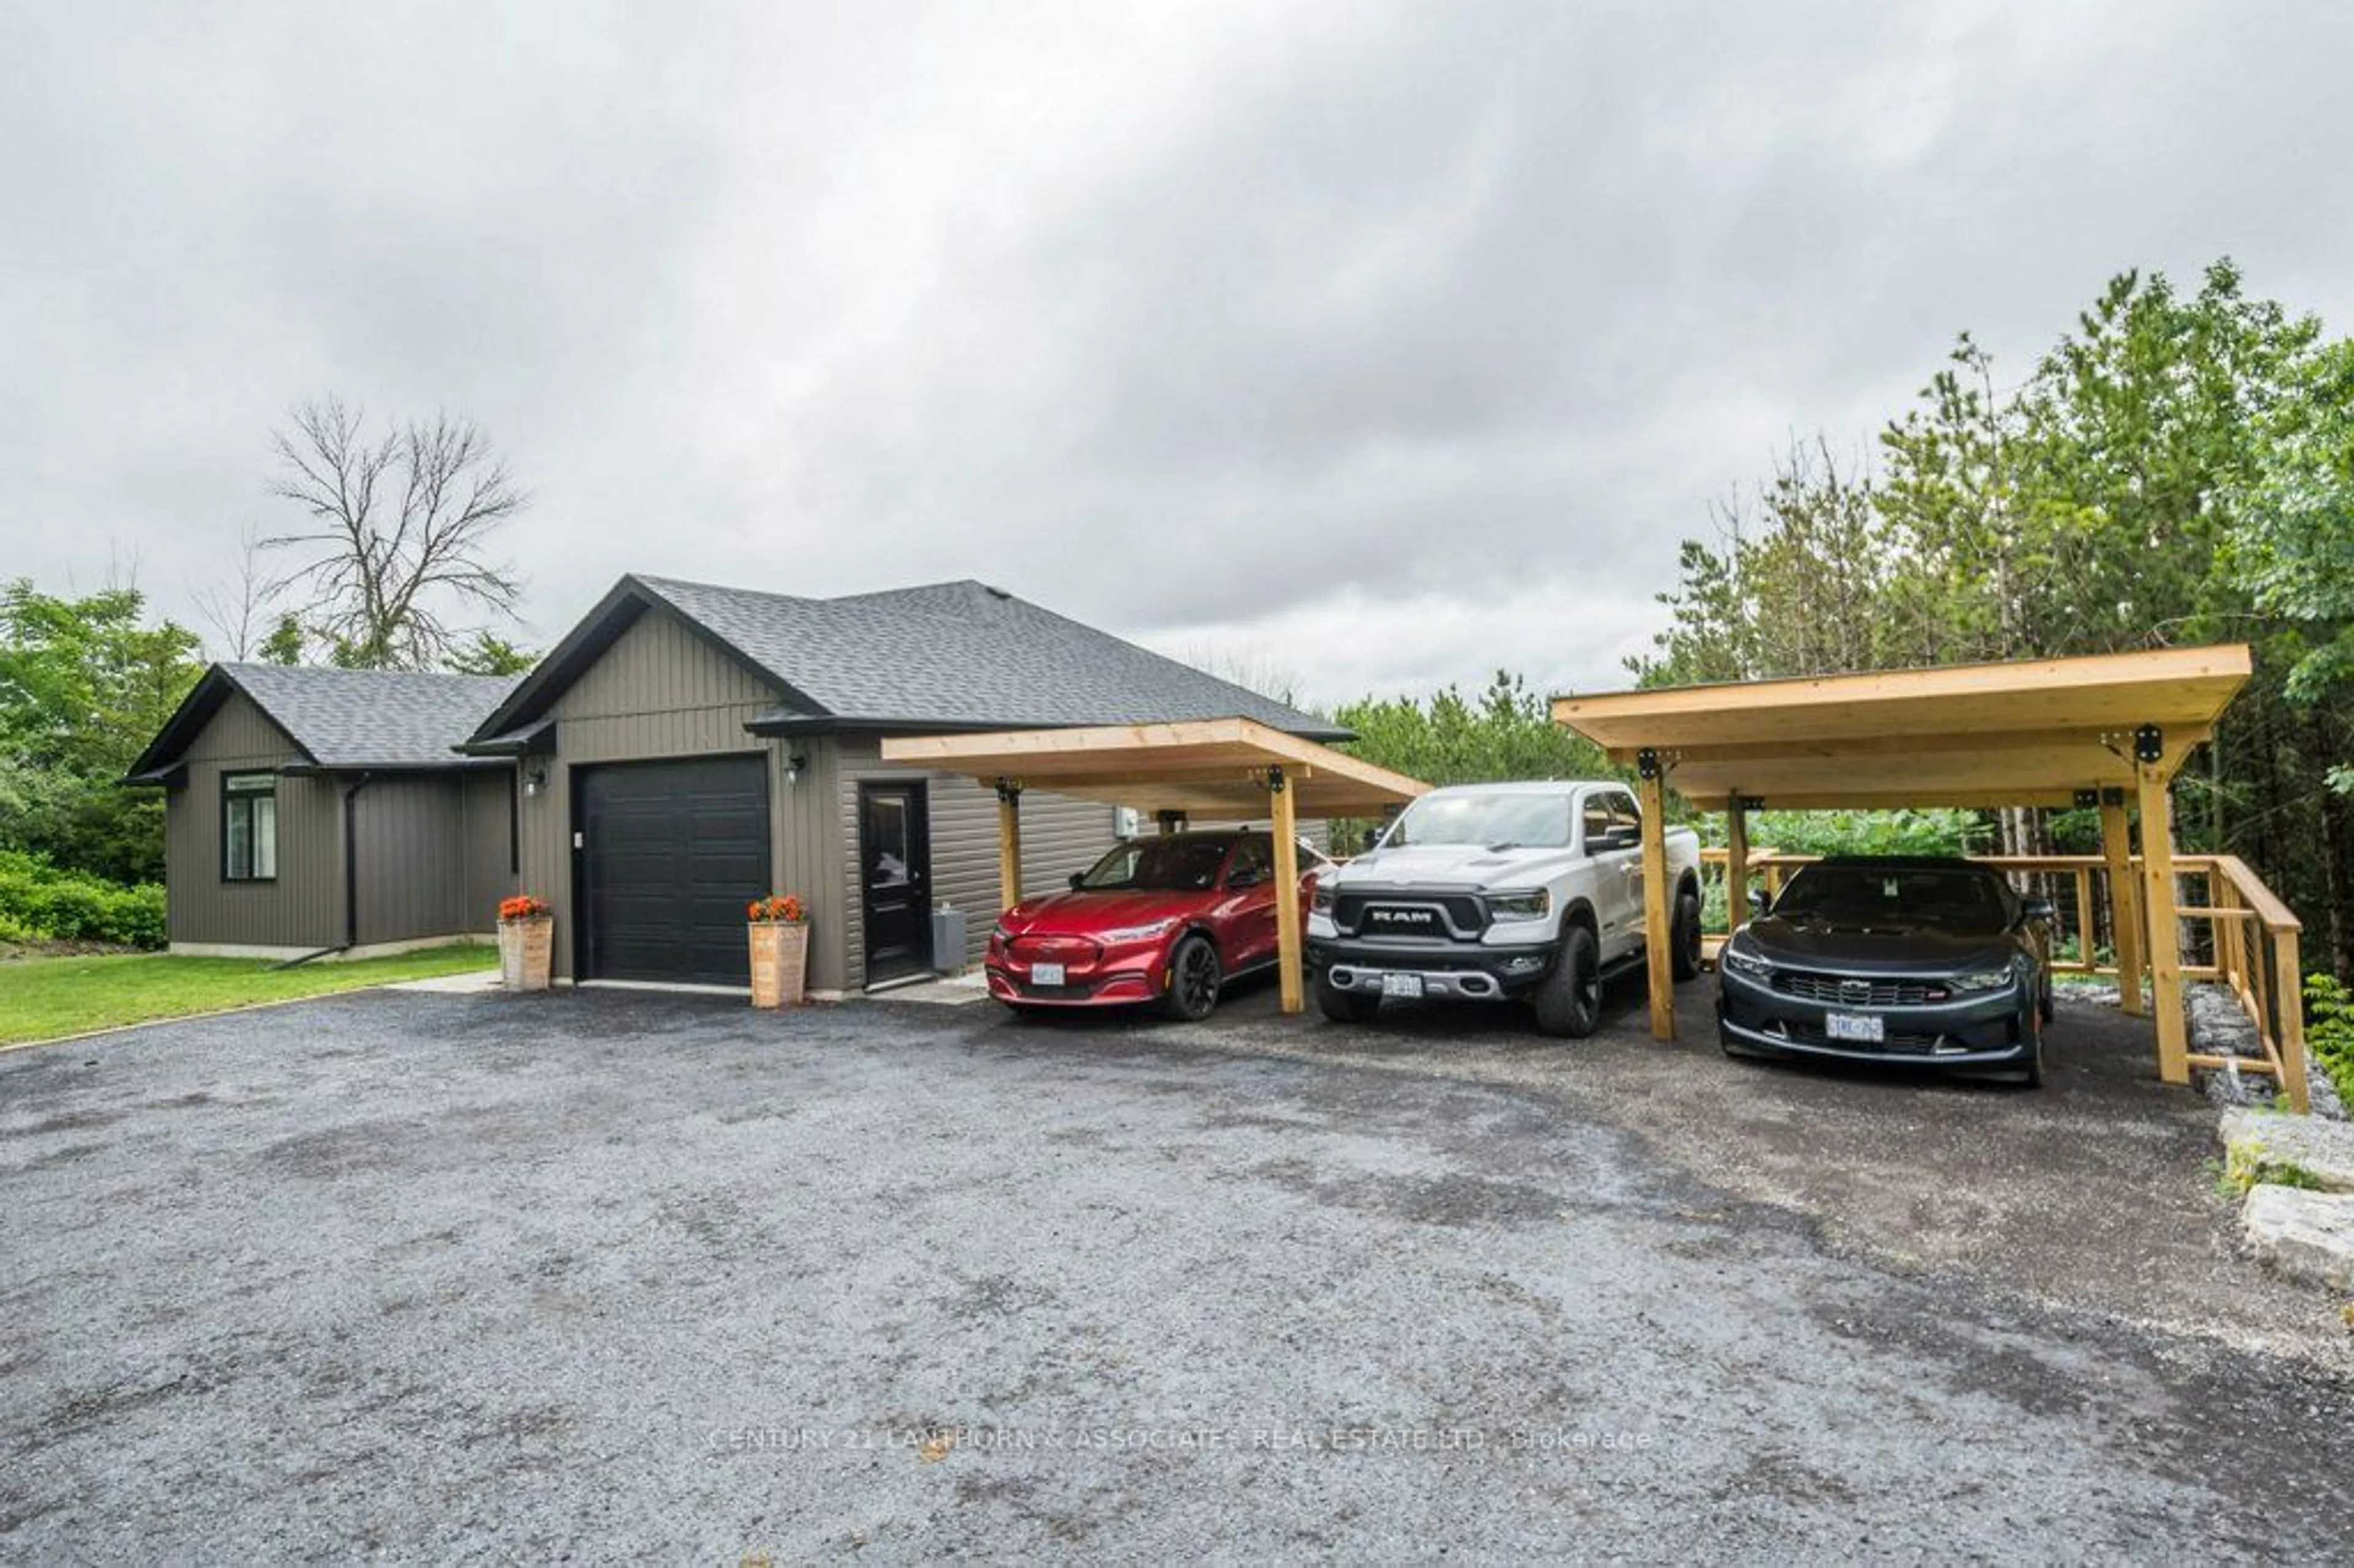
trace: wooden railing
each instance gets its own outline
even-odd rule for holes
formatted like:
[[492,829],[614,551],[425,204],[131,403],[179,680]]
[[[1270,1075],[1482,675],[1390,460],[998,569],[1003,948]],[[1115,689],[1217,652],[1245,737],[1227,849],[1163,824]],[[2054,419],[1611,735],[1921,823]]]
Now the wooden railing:
[[[2264,1055],[2257,1059],[2192,1054],[2190,1066],[2264,1074],[2280,1086],[2296,1111],[2307,1108],[2298,918],[2235,856],[2178,853],[2174,863],[2178,879],[2202,885],[2200,902],[2178,901],[2177,920],[2196,931],[2203,925],[2206,943],[2184,943],[2183,979],[2218,983],[2234,999],[2259,1036]],[[2119,980],[2121,994],[2126,983],[2115,964],[2119,902],[2111,895],[2107,865],[2100,856],[1973,856],[1976,863],[1998,868],[2055,906],[2055,941],[2072,944],[2074,955],[2052,960],[2054,973]],[[1749,877],[1776,896],[1790,872],[1818,857],[1762,850],[1748,855]],[[1718,885],[1725,879],[1726,851],[1720,847],[1702,850],[1702,877]],[[1730,920],[1743,919],[1747,889],[1726,889],[1725,907]],[[2141,1012],[2139,991],[2147,971],[2137,965],[2132,1012]],[[1706,939],[1711,957],[1724,937],[1719,930]],[[2138,954],[2147,953],[2146,940],[2128,944]]]

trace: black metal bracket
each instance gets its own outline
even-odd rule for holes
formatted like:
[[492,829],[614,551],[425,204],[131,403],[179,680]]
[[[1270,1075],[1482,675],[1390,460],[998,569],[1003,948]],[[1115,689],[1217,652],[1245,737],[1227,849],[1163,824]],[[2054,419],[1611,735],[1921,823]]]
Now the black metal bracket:
[[1637,765],[1638,775],[1644,780],[1654,780],[1661,778],[1661,768],[1659,755],[1655,748],[1645,747],[1637,751]]
[[1002,804],[1017,806],[1023,789],[1022,781],[1000,777],[995,781],[995,790],[997,798]]
[[1177,810],[1163,810],[1156,812],[1156,821],[1162,834],[1173,834],[1188,821],[1188,812]]
[[2097,807],[2100,802],[2100,791],[2091,789],[2081,789],[2074,791],[2073,801],[2074,806],[2079,809],[2089,809]]
[[1279,765],[1269,766],[1267,771],[1267,780],[1268,789],[1271,794],[1283,794],[1288,787],[1284,768]]
[[1742,811],[1759,811],[1766,809],[1766,802],[1764,797],[1750,795],[1741,795],[1734,798],[1734,809]]
[[2126,792],[2122,787],[2104,787],[2100,793],[2102,805],[2123,808],[2126,802]]
[[2159,726],[2147,724],[2138,727],[2134,734],[2135,755],[2137,761],[2144,764],[2154,764],[2162,760],[2164,756],[2163,732]]

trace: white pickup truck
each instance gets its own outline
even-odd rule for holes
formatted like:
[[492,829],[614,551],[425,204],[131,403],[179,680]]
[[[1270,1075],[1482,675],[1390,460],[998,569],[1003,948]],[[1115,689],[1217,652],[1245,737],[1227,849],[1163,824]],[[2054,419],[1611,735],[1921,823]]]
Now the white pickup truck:
[[[1306,953],[1320,1010],[1334,1021],[1366,1022],[1387,997],[1529,1001],[1543,1033],[1583,1038],[1597,1026],[1604,980],[1644,960],[1646,929],[1639,809],[1631,791],[1617,782],[1550,781],[1469,785],[1435,789],[1415,801],[1363,854],[1318,879],[1307,927]],[[1674,889],[1671,927],[1673,972],[1680,981],[1697,973],[1702,960],[1698,835],[1685,828],[1665,834],[1668,881]]]

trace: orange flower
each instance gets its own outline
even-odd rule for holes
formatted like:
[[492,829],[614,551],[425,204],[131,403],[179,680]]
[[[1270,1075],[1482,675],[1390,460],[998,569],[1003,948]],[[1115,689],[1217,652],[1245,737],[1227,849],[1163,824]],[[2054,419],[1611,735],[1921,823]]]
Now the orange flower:
[[504,921],[510,921],[546,916],[552,914],[552,906],[547,900],[535,895],[522,895],[504,899],[498,906],[499,918]]
[[772,895],[754,901],[748,907],[748,917],[755,922],[801,924],[806,920],[804,906],[797,895]]

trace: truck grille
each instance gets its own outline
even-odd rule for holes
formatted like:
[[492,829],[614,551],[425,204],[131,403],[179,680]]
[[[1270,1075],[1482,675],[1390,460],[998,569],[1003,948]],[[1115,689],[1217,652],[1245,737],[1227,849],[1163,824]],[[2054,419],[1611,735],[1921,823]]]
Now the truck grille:
[[1435,941],[1476,941],[1490,924],[1483,900],[1474,894],[1431,894],[1401,891],[1396,893],[1342,892],[1335,898],[1333,918],[1340,930],[1350,936]]
[[1920,1005],[1946,999],[1946,987],[1918,979],[1847,977],[1805,971],[1782,970],[1775,976],[1774,990],[1793,998],[1837,1006],[1874,1008]]

